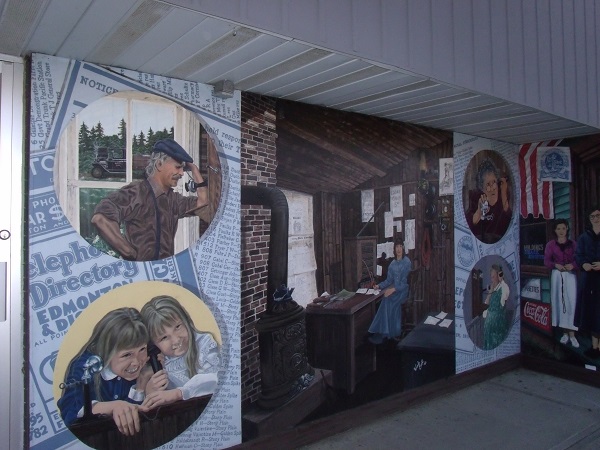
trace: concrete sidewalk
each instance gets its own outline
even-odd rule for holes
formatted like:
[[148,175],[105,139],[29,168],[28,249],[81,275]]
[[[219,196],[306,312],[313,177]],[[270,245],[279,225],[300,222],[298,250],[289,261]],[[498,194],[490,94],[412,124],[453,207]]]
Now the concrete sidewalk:
[[410,409],[328,438],[301,448],[306,450],[337,449],[477,449],[524,449],[528,450],[549,449],[600,449],[600,389],[571,381],[523,369],[517,369],[486,381],[426,402]]

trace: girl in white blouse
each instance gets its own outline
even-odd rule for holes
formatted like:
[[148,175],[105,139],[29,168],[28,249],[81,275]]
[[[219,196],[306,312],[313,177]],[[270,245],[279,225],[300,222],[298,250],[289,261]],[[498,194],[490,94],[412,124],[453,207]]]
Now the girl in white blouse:
[[154,298],[143,306],[141,312],[142,318],[147,327],[151,339],[161,352],[161,358],[167,378],[153,378],[161,384],[158,390],[146,396],[142,407],[149,409],[182,400],[214,393],[217,386],[217,372],[220,366],[220,350],[217,343],[210,333],[201,332],[197,330],[188,312],[175,298],[167,295],[161,295]]

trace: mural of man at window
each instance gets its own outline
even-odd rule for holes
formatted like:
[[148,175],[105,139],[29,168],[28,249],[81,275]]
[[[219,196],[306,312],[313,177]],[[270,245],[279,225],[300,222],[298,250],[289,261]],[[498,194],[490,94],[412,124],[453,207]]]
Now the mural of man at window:
[[[98,230],[101,237],[107,242],[125,259],[141,261],[154,260],[174,255],[174,241],[179,219],[186,217],[198,216],[208,221],[207,211],[208,201],[207,184],[190,155],[174,140],[168,138],[155,143],[152,155],[146,168],[146,179],[139,181],[135,181],[110,194],[98,203],[91,220]],[[192,181],[185,184],[188,190],[196,192],[196,196],[185,197],[173,190],[184,175],[184,170],[190,170]],[[123,224],[125,234],[120,233]]]
[[[54,184],[60,207],[55,206],[57,218],[61,212],[85,241],[112,257],[140,260],[152,260],[174,255],[189,247],[208,231],[218,211],[222,192],[221,163],[215,139],[209,134],[196,113],[169,100],[158,96],[127,91],[104,97],[89,104],[71,120],[63,131],[57,148],[54,169]],[[91,220],[99,203],[130,184],[145,183],[155,164],[170,166],[165,152],[153,151],[159,141],[172,143],[183,152],[174,162],[180,163],[183,170],[171,174],[178,180],[183,172],[183,179],[178,183],[174,182],[158,193],[172,191],[178,199],[190,197],[183,204],[189,206],[184,212],[197,207],[198,198],[209,197],[201,200],[209,205],[184,215],[186,219],[180,220],[180,210],[172,215],[173,223],[167,226],[162,223],[170,214],[161,216],[161,240],[168,237],[162,233],[169,228],[176,230],[173,247],[170,237],[166,252],[159,249],[158,257],[153,246],[139,254],[139,248],[134,251],[122,241],[108,242],[100,231],[107,228],[94,225]],[[122,238],[131,245],[131,231],[125,221],[118,216],[115,220]],[[147,247],[155,243],[157,224],[156,217],[152,216],[144,224],[150,235]],[[154,208],[154,200],[150,196],[144,207]],[[194,173],[197,167],[202,175]],[[113,236],[119,239],[114,228]],[[158,160],[161,152],[164,160]]]

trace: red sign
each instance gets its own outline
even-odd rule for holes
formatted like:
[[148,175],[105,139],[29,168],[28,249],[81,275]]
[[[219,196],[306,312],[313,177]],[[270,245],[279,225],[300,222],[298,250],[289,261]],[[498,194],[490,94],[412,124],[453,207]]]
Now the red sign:
[[523,304],[522,315],[522,320],[527,323],[547,333],[551,333],[551,308],[549,304],[529,300],[521,303]]

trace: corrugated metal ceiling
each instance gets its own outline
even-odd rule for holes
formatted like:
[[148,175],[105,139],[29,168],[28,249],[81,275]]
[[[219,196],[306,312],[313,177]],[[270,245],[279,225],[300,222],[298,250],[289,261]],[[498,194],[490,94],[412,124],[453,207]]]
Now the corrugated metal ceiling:
[[24,56],[36,52],[212,84],[224,79],[233,81],[237,89],[284,99],[323,106],[515,143],[522,143],[598,133],[598,129],[521,105],[440,83],[434,80],[376,64],[347,55],[336,53],[265,32],[244,27],[164,2],[152,0],[0,0],[0,53],[16,56]]

